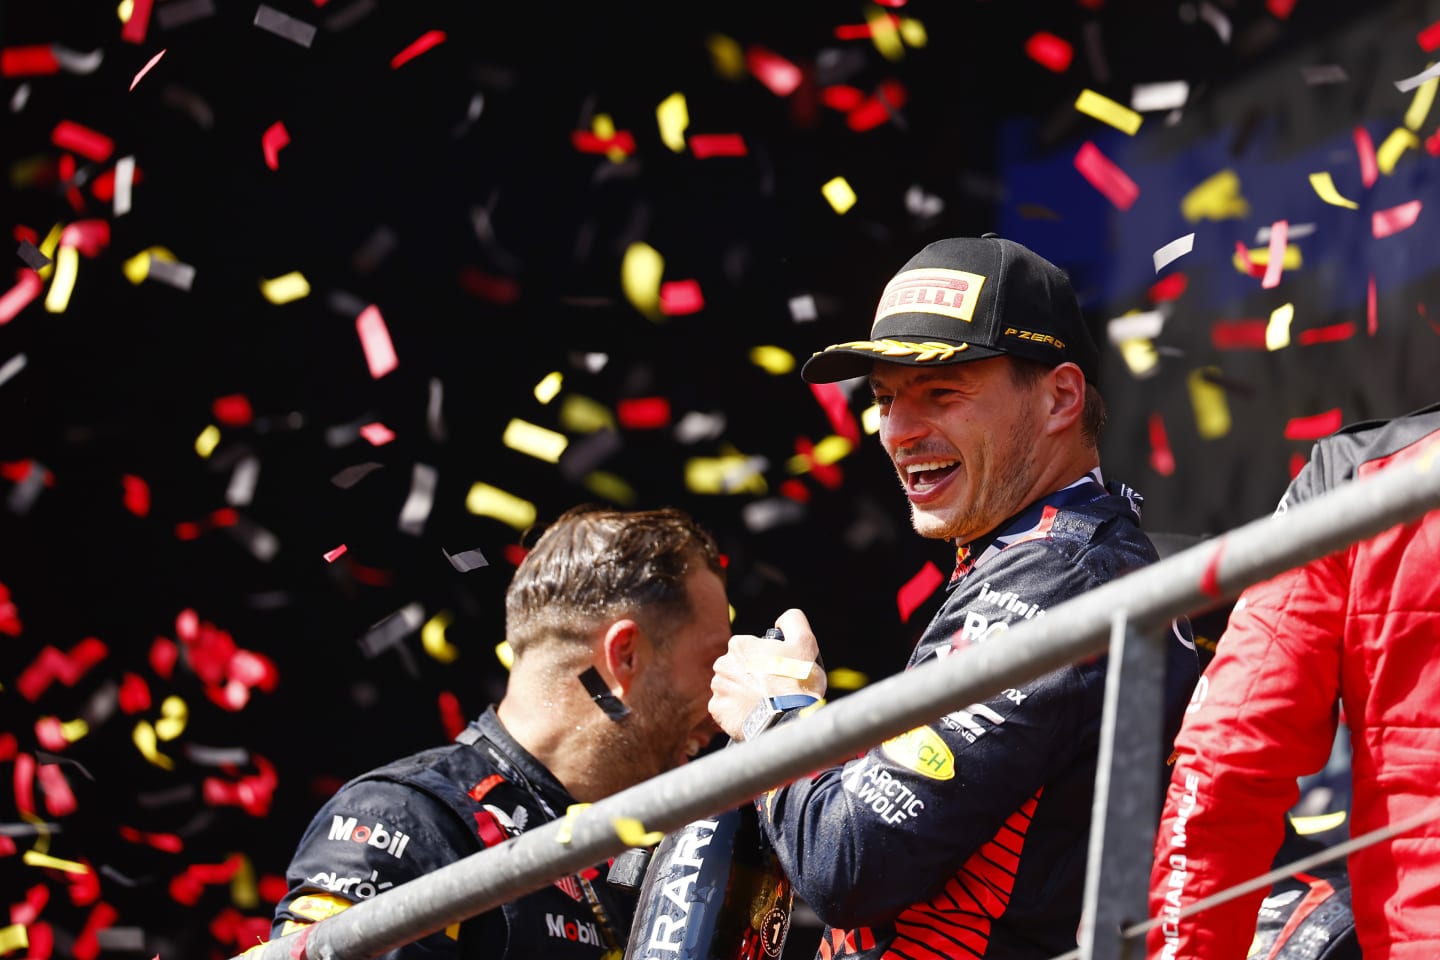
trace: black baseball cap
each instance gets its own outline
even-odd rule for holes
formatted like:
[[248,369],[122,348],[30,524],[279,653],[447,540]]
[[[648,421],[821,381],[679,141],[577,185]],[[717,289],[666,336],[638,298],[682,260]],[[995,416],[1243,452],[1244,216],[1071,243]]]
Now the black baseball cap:
[[868,375],[875,360],[918,366],[956,363],[1008,354],[1055,366],[1065,362],[1075,362],[1090,383],[1098,383],[1099,353],[1065,272],[1021,244],[988,233],[980,237],[951,238],[932,242],[910,259],[888,283],[880,299],[868,339],[834,344],[812,355],[802,367],[802,377],[812,383],[834,382]]

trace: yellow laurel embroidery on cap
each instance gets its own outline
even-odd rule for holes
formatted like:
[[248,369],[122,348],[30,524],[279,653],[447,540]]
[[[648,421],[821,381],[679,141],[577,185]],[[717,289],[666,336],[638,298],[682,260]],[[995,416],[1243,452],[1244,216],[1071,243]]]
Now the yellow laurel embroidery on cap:
[[887,356],[913,356],[916,362],[938,361],[943,362],[951,359],[953,355],[968,349],[969,343],[951,344],[936,342],[911,342],[886,339],[880,340],[854,341],[831,345],[819,353],[840,349],[868,350]]

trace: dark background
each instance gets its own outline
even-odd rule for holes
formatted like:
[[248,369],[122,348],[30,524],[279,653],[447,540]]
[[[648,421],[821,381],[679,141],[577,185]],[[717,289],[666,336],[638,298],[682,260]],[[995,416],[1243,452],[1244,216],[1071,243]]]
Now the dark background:
[[[624,506],[684,506],[715,530],[729,558],[736,629],[760,631],[787,605],[807,610],[830,664],[880,678],[901,665],[935,597],[902,620],[897,593],[929,564],[948,574],[949,547],[916,538],[874,437],[821,471],[795,458],[837,430],[795,370],[771,374],[750,359],[754,347],[777,346],[795,358],[864,332],[882,284],[924,242],[998,228],[1069,269],[1099,338],[1124,313],[1164,310],[1154,371],[1140,377],[1105,343],[1106,472],[1144,492],[1150,529],[1205,537],[1269,513],[1310,439],[1286,433],[1292,420],[1330,413],[1343,422],[1401,413],[1435,399],[1437,239],[1432,209],[1396,237],[1373,238],[1370,212],[1435,194],[1430,117],[1390,173],[1362,184],[1354,131],[1382,144],[1415,99],[1392,84],[1430,63],[1416,35],[1440,16],[1436,3],[1086,2],[910,1],[892,12],[924,24],[927,41],[890,60],[853,28],[879,7],[821,2],[523,5],[277,0],[275,8],[319,28],[308,48],[253,26],[257,4],[222,2],[183,24],[181,0],[157,3],[144,43],[124,43],[114,5],[59,1],[0,5],[0,47],[54,45],[101,58],[92,72],[3,77],[3,219],[14,247],[81,219],[108,223],[109,242],[81,263],[69,304],[52,313],[38,297],[0,328],[0,366],[22,354],[26,365],[0,386],[1,762],[15,793],[0,802],[0,894],[38,907],[29,937],[58,955],[229,956],[253,942],[295,840],[318,803],[342,780],[385,759],[445,740],[456,716],[474,716],[503,689],[501,596],[527,532],[465,509],[470,485],[482,481],[533,503],[540,524],[580,501],[604,501],[594,470],[624,482]],[[277,679],[235,710],[212,701],[197,647],[167,673],[150,656],[157,638],[177,642],[184,610],[210,626],[200,637],[267,658]],[[645,317],[620,284],[625,249],[642,241],[664,256],[664,280],[696,280],[706,304],[692,315]],[[1131,138],[1073,110],[1087,86],[1126,104],[1137,82],[1188,81],[1184,110],[1150,115]],[[1270,291],[1232,266],[1235,245],[1284,218],[1304,261]],[[740,134],[746,155],[700,159],[662,144],[654,109],[675,91],[686,96],[691,133]],[[778,96],[747,70],[726,76],[709,52],[714,37],[782,56],[803,71],[798,88]],[[361,639],[408,605],[447,620],[453,663],[429,656],[414,629],[376,651]],[[1291,346],[1275,351],[1217,347],[1216,324],[1266,319],[1281,303],[1295,304]],[[1248,209],[1228,219],[1187,220],[1180,200],[1203,179],[1228,168],[1238,175]],[[1090,140],[1141,186],[1133,208],[1119,211],[1075,171],[1073,156]],[[30,698],[17,684],[47,648],[68,652],[93,636],[106,656]],[[665,400],[664,422],[585,433],[565,416],[566,403],[588,401],[616,416],[626,400]],[[886,123],[856,131],[826,98],[845,85],[871,97],[887,82],[906,92]],[[730,494],[701,493],[685,482],[691,458],[751,457],[756,479]],[[368,374],[353,319],[369,303],[383,313],[400,365],[378,381]],[[124,279],[124,261],[157,245],[196,269],[190,289]],[[571,448],[558,465],[507,448],[500,439],[513,417],[566,433]],[[173,767],[147,761],[131,737],[173,695],[188,709],[184,730],[158,745]],[[113,154],[67,168],[51,132],[66,119],[110,136]],[[571,138],[604,114],[635,140],[623,163],[578,149]],[[1204,370],[1232,416],[1224,435],[1201,437],[1188,382]],[[416,463],[435,469],[434,503],[419,534],[397,529]],[[117,217],[94,184],[127,154],[141,170],[130,212]],[[1041,29],[1072,42],[1074,62],[1057,74],[1025,56],[1025,40]],[[274,306],[259,284],[293,270],[309,279],[309,297]],[[23,858],[27,850],[92,866],[98,890]],[[28,817],[32,757],[62,773],[76,804],[39,785]],[[1358,211],[1322,204],[1306,178],[1324,168]],[[1192,231],[1195,251],[1156,274],[1150,253]],[[855,188],[857,205],[837,215],[820,191],[836,175]],[[395,70],[389,59],[430,29],[446,41]],[[260,138],[278,120],[292,138],[269,170]],[[239,394],[249,401],[249,422],[220,423],[215,402]],[[185,540],[179,530],[229,506],[236,521]],[[259,464],[253,498],[226,494],[243,462]],[[252,784],[251,809],[217,800],[215,784]],[[42,730],[79,718],[89,729],[58,749]],[[1152,423],[1162,423],[1175,467],[1157,471]],[[279,550],[261,559],[245,543],[256,528],[273,534]],[[126,509],[126,476],[144,482],[149,510]],[[532,391],[552,371],[565,377],[558,397],[543,404]],[[1182,274],[1184,293],[1157,306],[1154,283]],[[489,564],[461,573],[445,557],[477,549]],[[1309,344],[1301,332],[1348,323],[1351,335]],[[355,430],[378,420],[396,439],[374,447]],[[363,462],[380,466],[348,489],[331,478]],[[214,423],[221,441],[205,458],[194,441]],[[144,708],[118,696],[125,682],[150,692]],[[697,413],[713,424],[700,438],[678,428]],[[807,296],[818,316],[799,321],[789,304]],[[1334,83],[1306,82],[1315,67],[1339,67]],[[1365,292],[1374,278],[1377,322],[1370,333]],[[131,92],[131,79],[162,48],[165,54]],[[205,876],[192,905],[179,879]]]

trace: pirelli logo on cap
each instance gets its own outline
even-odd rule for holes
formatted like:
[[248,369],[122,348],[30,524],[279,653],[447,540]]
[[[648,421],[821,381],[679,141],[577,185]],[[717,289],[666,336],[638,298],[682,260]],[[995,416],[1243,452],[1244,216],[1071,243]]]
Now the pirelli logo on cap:
[[986,278],[982,275],[956,270],[940,268],[917,268],[897,274],[889,283],[882,294],[874,319],[875,324],[892,314],[914,312],[932,313],[972,323],[975,306]]

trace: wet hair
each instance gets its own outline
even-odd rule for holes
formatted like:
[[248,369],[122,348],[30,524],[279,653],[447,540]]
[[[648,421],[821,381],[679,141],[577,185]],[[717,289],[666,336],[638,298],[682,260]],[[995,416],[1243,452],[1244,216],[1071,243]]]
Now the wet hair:
[[724,579],[719,550],[713,536],[684,511],[670,507],[629,512],[584,504],[566,511],[544,531],[517,569],[506,593],[506,637],[516,656],[551,639],[578,641],[587,639],[595,628],[608,621],[628,615],[654,631],[663,646],[667,625],[682,625],[693,615],[686,579],[694,569],[707,569]]
[[[1087,379],[1085,397],[1080,422],[1082,442],[1089,448],[1098,449],[1100,435],[1107,418],[1107,410],[1105,402],[1097,387]],[[1053,367],[1031,359],[1009,356],[1012,384],[1022,388],[1031,388]]]

